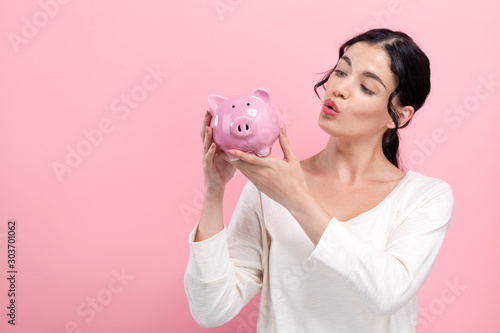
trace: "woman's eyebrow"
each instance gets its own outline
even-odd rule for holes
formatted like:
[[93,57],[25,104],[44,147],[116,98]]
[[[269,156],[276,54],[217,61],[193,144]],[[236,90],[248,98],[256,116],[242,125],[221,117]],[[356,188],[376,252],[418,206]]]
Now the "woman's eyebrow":
[[385,85],[380,78],[380,77],[373,73],[365,71],[364,73],[363,71],[363,75],[367,77],[372,78],[379,82],[385,89],[386,91],[387,89]]
[[[370,78],[374,79],[377,81],[387,90],[386,86],[385,85],[379,76],[371,72],[366,71],[361,74],[363,75]],[[344,55],[340,59],[345,61],[351,68],[352,66],[352,64],[350,58]]]
[[351,67],[352,67],[352,64],[350,58],[344,55],[339,59],[346,61],[345,62]]

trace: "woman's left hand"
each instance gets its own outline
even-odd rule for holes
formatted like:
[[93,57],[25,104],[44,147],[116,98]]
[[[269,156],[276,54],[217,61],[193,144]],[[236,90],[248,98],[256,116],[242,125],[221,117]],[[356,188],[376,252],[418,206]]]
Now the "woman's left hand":
[[280,145],[284,155],[283,160],[273,156],[259,157],[253,154],[233,149],[227,151],[239,159],[231,162],[234,165],[263,193],[289,210],[295,204],[294,200],[299,199],[300,195],[307,191],[307,186],[300,162],[292,150],[287,136],[285,126],[280,129],[279,138]]

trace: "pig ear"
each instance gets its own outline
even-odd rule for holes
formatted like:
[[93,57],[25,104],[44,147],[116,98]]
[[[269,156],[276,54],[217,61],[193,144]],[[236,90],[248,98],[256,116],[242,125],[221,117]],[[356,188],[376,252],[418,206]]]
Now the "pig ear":
[[252,96],[256,97],[261,99],[267,103],[270,103],[270,98],[269,94],[267,90],[263,88],[258,88],[252,92],[251,95]]
[[209,95],[208,98],[208,103],[211,111],[213,115],[217,114],[220,103],[226,100],[228,100],[228,98],[222,96],[216,95]]

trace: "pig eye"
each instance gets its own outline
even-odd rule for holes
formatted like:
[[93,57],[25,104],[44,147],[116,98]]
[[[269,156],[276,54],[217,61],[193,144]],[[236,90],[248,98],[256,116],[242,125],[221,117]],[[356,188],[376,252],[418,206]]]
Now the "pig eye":
[[247,106],[250,106],[250,103],[247,103]]
[[235,108],[235,105],[232,105],[232,108]]

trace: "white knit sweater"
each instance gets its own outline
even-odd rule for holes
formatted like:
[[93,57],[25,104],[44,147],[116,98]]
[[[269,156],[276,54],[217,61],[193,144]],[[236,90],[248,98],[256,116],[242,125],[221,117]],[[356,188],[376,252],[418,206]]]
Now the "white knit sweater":
[[429,274],[444,238],[452,213],[454,200],[451,187],[445,182],[410,170],[393,191],[377,206],[346,222],[340,222],[332,217],[317,246],[313,244],[297,222],[286,209],[262,193],[250,181],[245,185],[228,227],[209,239],[194,243],[197,225],[189,236],[190,257],[185,276],[185,287],[192,315],[199,325],[206,327],[219,326],[232,319],[258,292],[262,290],[257,328],[258,332],[273,332],[406,333],[415,332],[418,313],[416,294]]

